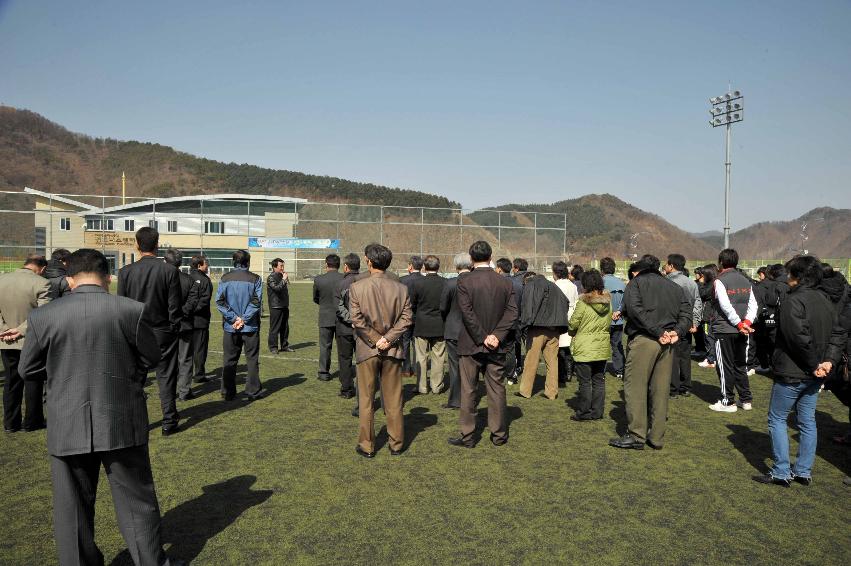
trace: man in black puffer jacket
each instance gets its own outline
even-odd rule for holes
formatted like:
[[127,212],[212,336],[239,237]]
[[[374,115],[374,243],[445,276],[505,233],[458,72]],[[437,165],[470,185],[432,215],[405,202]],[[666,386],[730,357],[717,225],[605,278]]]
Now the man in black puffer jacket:
[[568,330],[568,300],[558,287],[544,276],[527,272],[524,278],[522,302],[519,326],[520,332],[526,336],[526,362],[522,373],[518,395],[527,398],[532,397],[532,390],[541,353],[543,354],[547,370],[544,395],[552,401],[558,396],[558,337]]
[[53,251],[49,262],[42,276],[49,280],[50,288],[48,295],[52,301],[72,292],[66,278],[66,270],[69,256],[71,255],[68,249],[59,248]]
[[[786,263],[790,289],[780,309],[776,346],[773,355],[774,382],[771,394],[768,415],[768,427],[771,440],[774,464],[767,475],[754,476],[754,481],[788,487],[792,480],[807,486],[811,481],[811,471],[815,457],[817,438],[815,411],[821,386],[830,370],[824,367],[829,360],[829,346],[835,321],[834,309],[827,297],[818,288],[823,276],[821,264],[814,256],[798,256]],[[790,466],[787,418],[793,407],[797,407],[797,422],[800,435],[797,462]]]

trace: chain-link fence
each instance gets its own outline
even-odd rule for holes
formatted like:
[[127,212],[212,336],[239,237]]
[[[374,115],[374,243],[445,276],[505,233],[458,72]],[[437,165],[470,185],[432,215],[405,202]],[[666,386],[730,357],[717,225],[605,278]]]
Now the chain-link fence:
[[[337,248],[251,248],[253,271],[267,271],[269,259],[279,257],[285,260],[287,270],[295,281],[309,279],[324,271],[324,261],[327,254],[362,253],[367,243],[380,242],[394,251],[393,271],[404,271],[408,256],[434,254],[440,259],[443,272],[453,272],[453,256],[468,249],[472,242],[485,239],[494,247],[494,257],[526,257],[532,270],[547,273],[555,260],[570,262],[575,250],[570,250],[568,218],[566,214],[487,210],[475,210],[308,202],[303,199],[257,195],[212,195],[153,198],[59,194],[27,189],[23,192],[0,192],[0,270],[7,271],[19,267],[28,253],[50,255],[55,249],[89,247],[102,250],[115,270],[137,259],[134,232],[144,226],[156,227],[160,234],[160,248],[177,247],[187,256],[202,254],[208,258],[214,278],[230,269],[232,251],[249,246],[249,238],[291,238],[311,240],[336,240]],[[784,261],[780,259],[742,261],[743,268],[752,273],[760,266]],[[848,275],[849,259],[832,259],[828,261]],[[630,262],[618,261],[619,272],[624,275]],[[709,261],[689,261],[689,268],[713,262]]]

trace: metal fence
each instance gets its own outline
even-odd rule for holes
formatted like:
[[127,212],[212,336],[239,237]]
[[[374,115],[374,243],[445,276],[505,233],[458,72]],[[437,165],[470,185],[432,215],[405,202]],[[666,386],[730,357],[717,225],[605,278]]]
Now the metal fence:
[[[409,256],[431,254],[439,257],[443,271],[452,272],[452,257],[477,240],[486,240],[493,246],[495,257],[525,257],[534,271],[548,272],[553,261],[580,259],[583,264],[596,266],[597,261],[583,258],[569,246],[571,235],[567,214],[493,210],[482,210],[305,202],[295,198],[289,201],[265,197],[223,195],[196,197],[145,198],[108,195],[79,195],[31,191],[25,192],[0,192],[0,270],[6,271],[19,267],[27,253],[50,254],[54,248],[97,247],[107,254],[115,269],[134,260],[133,232],[144,225],[156,226],[161,234],[161,246],[176,246],[188,253],[203,253],[210,258],[214,276],[230,269],[230,254],[234,249],[247,247],[249,237],[325,239],[340,240],[339,249],[279,250],[287,262],[287,269],[295,279],[308,279],[322,272],[326,254],[361,253],[366,245],[375,241],[392,248],[395,258],[391,269],[404,271]],[[752,273],[761,265],[780,263],[782,259],[742,261],[743,268]],[[833,259],[828,261],[848,275],[851,265],[848,259]],[[630,261],[618,261],[618,271],[624,275]],[[690,268],[714,261],[689,261]]]

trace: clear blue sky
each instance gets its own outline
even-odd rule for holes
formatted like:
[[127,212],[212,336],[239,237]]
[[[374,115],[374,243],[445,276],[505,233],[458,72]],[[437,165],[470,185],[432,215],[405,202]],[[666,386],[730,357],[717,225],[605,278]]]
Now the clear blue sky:
[[817,206],[851,207],[851,4],[847,1],[783,2],[504,2],[498,1],[360,2],[158,2],[0,0],[0,102],[38,112],[70,129],[96,136],[159,142],[200,156],[417,189],[448,196],[470,208],[517,202],[550,202],[591,193],[611,193],[693,231],[721,228],[723,216],[723,132],[708,126],[708,97],[725,92],[729,80],[745,94],[746,121],[733,129],[733,229],[759,221],[793,218]]

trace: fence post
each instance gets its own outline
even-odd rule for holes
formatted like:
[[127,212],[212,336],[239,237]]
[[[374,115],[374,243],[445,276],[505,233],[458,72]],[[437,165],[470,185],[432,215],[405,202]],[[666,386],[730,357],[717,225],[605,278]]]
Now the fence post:
[[380,206],[380,242],[378,242],[382,245],[384,245],[384,238],[383,240],[384,232],[384,206]]
[[420,257],[422,257],[424,252],[424,207],[421,207],[421,223],[420,246]]

